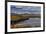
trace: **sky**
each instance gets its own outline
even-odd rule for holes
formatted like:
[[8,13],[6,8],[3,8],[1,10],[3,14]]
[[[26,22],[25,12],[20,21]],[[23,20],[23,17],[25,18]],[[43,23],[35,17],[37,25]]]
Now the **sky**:
[[11,5],[11,13],[23,14],[25,13],[32,14],[40,14],[41,10],[41,7],[39,6],[19,6]]

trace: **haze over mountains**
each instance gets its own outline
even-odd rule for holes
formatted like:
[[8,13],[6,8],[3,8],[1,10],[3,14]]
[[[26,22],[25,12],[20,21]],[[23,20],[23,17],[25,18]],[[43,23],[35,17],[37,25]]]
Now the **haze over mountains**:
[[19,6],[11,5],[11,13],[20,14],[26,14],[24,13],[29,14],[40,14],[41,12],[41,7],[39,6]]

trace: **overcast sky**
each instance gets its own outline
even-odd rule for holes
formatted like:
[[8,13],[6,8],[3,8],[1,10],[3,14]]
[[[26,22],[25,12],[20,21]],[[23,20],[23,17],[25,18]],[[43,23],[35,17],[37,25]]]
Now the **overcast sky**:
[[41,10],[41,7],[39,6],[19,6],[11,5],[11,12],[14,13],[22,14],[25,13],[32,14],[30,13],[35,14],[40,14]]

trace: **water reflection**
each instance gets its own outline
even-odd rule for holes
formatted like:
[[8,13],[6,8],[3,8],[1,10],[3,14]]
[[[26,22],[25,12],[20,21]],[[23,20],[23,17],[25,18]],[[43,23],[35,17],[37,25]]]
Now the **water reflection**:
[[29,20],[22,21],[17,24],[25,24],[29,25],[33,27],[38,26],[40,26],[41,22],[41,19],[39,18],[29,18]]

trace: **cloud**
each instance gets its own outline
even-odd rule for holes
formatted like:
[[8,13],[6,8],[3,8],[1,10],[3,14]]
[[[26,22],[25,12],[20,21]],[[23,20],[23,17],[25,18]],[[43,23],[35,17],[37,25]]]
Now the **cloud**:
[[11,5],[11,12],[15,13],[14,12],[21,14],[22,13],[30,13],[39,14],[41,10],[42,9],[38,6],[39,7],[33,6],[17,6]]

